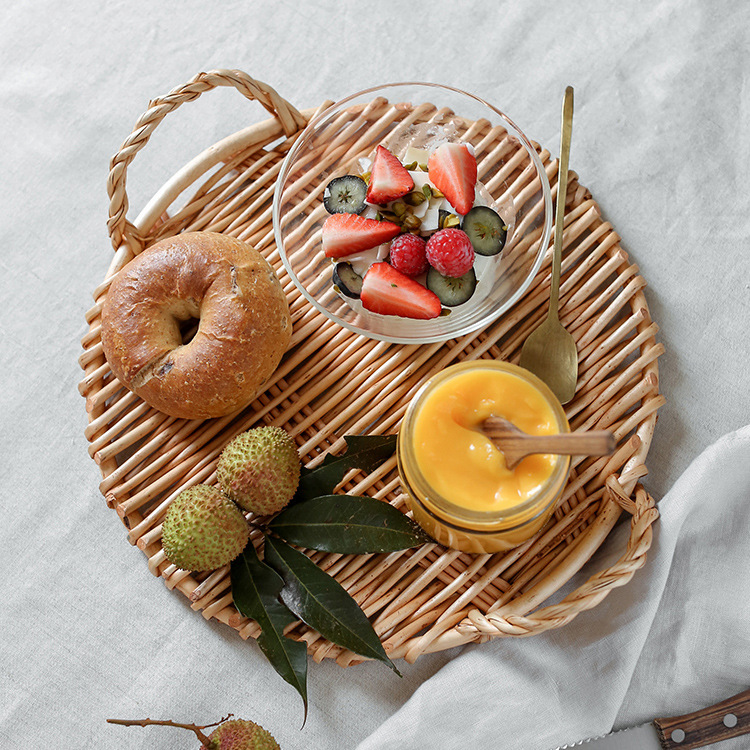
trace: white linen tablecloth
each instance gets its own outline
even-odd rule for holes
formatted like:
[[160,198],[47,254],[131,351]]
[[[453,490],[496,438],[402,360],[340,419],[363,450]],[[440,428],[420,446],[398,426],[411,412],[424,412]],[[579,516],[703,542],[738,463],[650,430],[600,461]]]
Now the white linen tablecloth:
[[[31,1],[6,8],[0,36],[0,105],[3,139],[0,154],[0,328],[2,332],[0,569],[5,573],[0,620],[0,747],[195,748],[191,735],[164,728],[126,728],[105,724],[106,717],[150,717],[209,723],[230,712],[265,725],[286,749],[438,748],[477,744],[538,750],[665,713],[681,713],[725,697],[750,683],[748,588],[748,322],[750,318],[750,138],[750,6],[743,1],[663,0],[614,5],[600,2],[433,2],[428,4],[319,2],[129,3]],[[238,68],[271,85],[300,109],[382,82],[418,79],[445,83],[477,93],[504,110],[530,137],[558,153],[560,101],[566,84],[577,94],[570,166],[591,191],[648,283],[645,294],[667,352],[660,360],[661,390],[667,397],[650,451],[645,486],[658,501],[662,515],[646,565],[629,584],[561,630],[522,640],[508,639],[422,657],[413,665],[400,664],[403,680],[378,663],[344,670],[328,662],[310,665],[310,715],[303,730],[299,697],[270,668],[254,643],[190,610],[188,602],[149,574],[143,553],[127,544],[124,528],[98,492],[99,470],[87,454],[84,402],[77,392],[84,315],[112,257],[106,230],[108,166],[150,100],[212,68]],[[268,115],[232,90],[210,92],[167,116],[129,169],[130,219],[178,167],[219,139]],[[583,574],[596,572],[621,549],[625,528],[618,528]]]

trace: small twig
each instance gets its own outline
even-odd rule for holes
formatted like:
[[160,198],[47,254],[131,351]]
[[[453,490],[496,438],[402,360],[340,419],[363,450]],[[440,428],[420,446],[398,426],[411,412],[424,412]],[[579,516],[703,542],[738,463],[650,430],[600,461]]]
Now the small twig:
[[143,727],[151,725],[169,726],[187,729],[193,731],[202,743],[207,746],[211,739],[200,730],[210,727],[218,726],[234,715],[230,713],[225,717],[214,723],[200,726],[193,724],[178,723],[171,720],[155,720],[148,718],[136,720],[111,719],[107,719],[108,723],[127,726],[139,726]]
[[226,717],[224,717],[216,722],[206,725],[205,724],[202,728],[216,727],[232,718],[234,715],[233,713],[229,713]]

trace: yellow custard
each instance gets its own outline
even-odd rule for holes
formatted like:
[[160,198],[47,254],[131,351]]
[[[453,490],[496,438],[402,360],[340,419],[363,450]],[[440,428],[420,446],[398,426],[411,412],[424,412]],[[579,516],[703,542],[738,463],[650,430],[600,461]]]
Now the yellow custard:
[[552,473],[557,459],[550,455],[533,455],[524,459],[512,471],[506,468],[504,456],[480,430],[481,423],[491,415],[503,417],[528,434],[553,434],[559,431],[554,413],[542,394],[525,380],[514,374],[493,369],[475,369],[458,373],[433,389],[427,394],[415,419],[413,433],[414,453],[420,470],[437,492],[457,505],[474,511],[504,511],[536,495]]
[[570,430],[562,408],[545,384],[522,368],[502,362],[480,360],[448,367],[424,385],[410,404],[401,427],[397,454],[402,482],[415,518],[440,544],[471,552],[495,552],[515,546],[536,533],[546,522],[566,481],[570,463],[570,458],[556,455],[534,455],[526,457],[511,471],[506,466],[504,456],[480,430],[481,423],[491,415],[505,418],[529,434],[552,434]]

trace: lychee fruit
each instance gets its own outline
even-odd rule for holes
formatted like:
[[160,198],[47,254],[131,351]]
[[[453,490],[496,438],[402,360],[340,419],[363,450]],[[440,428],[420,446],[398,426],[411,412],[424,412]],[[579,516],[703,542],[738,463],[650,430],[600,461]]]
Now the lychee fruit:
[[[231,718],[233,714],[229,714],[224,718],[214,724],[204,725],[181,723],[170,720],[138,719],[134,720],[120,719],[107,719],[108,723],[126,726],[138,726],[143,727],[155,725],[181,728],[193,731],[201,743],[200,750],[280,750],[280,746],[269,732],[261,726],[251,721]],[[208,736],[202,731],[211,727],[217,728]]]
[[244,509],[259,515],[268,515],[278,512],[286,506],[294,495],[299,483],[301,463],[295,443],[286,431],[278,427],[262,426],[240,434],[227,445],[220,455],[217,468],[218,481],[222,491]]
[[235,719],[220,724],[210,735],[208,744],[202,745],[202,750],[280,750],[280,746],[269,732],[259,725],[251,721]]
[[180,493],[169,506],[162,527],[162,544],[167,559],[181,569],[195,571],[213,570],[229,563],[239,555],[248,543],[250,527],[240,509],[216,487],[205,485],[196,485]]

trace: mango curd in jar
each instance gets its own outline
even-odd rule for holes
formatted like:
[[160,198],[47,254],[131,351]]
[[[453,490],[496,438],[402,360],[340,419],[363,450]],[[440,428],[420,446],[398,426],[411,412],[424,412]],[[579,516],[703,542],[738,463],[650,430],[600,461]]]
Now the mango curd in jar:
[[566,482],[571,460],[566,456],[536,454],[524,458],[512,471],[507,468],[503,454],[481,430],[481,423],[489,416],[503,417],[525,432],[538,435],[568,432],[569,428],[562,406],[544,383],[524,369],[504,362],[479,360],[448,367],[423,385],[407,409],[399,434],[397,455],[402,484],[415,519],[434,539],[443,545],[470,552],[497,552],[517,546],[541,529],[547,521]]

